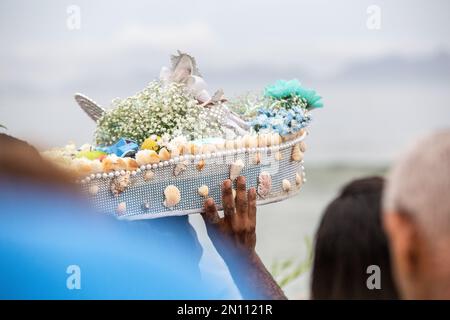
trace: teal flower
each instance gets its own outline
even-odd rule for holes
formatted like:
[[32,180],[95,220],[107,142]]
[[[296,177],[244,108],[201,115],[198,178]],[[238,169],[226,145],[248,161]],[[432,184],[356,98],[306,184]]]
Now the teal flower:
[[304,99],[307,104],[307,109],[311,109],[320,108],[324,106],[319,95],[318,96],[314,90],[303,88],[300,83],[297,79],[293,79],[288,81],[283,80],[279,80],[274,84],[266,87],[264,95],[267,97],[279,100],[285,99],[289,99],[294,97],[298,97]]

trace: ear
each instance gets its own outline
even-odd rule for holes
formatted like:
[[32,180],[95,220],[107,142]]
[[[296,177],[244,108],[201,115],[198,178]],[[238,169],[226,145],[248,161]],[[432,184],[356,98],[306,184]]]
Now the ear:
[[383,225],[389,240],[389,244],[394,274],[396,281],[404,295],[411,297],[408,293],[414,293],[414,284],[418,279],[420,247],[417,226],[412,216],[411,215],[395,212],[389,212],[384,214],[383,215]]

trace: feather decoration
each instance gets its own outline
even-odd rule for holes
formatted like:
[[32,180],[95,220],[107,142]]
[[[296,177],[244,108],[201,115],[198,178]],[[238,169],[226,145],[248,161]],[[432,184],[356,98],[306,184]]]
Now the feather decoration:
[[77,93],[74,97],[76,101],[82,109],[82,110],[86,112],[89,117],[95,121],[96,121],[102,117],[105,112],[106,111],[95,102],[89,98],[81,94]]

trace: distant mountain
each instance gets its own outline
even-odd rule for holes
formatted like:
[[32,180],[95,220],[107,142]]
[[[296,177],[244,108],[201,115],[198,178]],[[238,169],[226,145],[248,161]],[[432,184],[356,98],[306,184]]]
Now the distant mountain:
[[387,56],[383,58],[374,60],[355,62],[349,65],[341,72],[329,80],[347,82],[389,82],[406,81],[410,82],[431,81],[450,81],[450,54],[447,52],[442,52],[423,58],[410,59],[399,56]]

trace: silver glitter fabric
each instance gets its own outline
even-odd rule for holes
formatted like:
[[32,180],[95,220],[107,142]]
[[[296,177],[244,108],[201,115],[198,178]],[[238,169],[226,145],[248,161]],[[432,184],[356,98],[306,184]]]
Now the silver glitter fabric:
[[[148,181],[144,181],[145,170],[137,173],[130,177],[132,184],[116,197],[110,190],[111,178],[93,179],[81,185],[86,194],[91,190],[93,185],[98,187],[98,192],[94,195],[90,195],[96,208],[100,211],[110,214],[115,214],[124,219],[147,219],[177,215],[183,215],[202,212],[205,199],[198,192],[199,186],[206,185],[209,189],[209,194],[220,207],[221,201],[221,188],[222,182],[230,177],[230,166],[240,158],[245,165],[240,173],[246,177],[247,188],[258,186],[258,179],[261,172],[267,172],[271,175],[272,186],[268,195],[263,198],[258,195],[257,204],[260,205],[284,200],[298,193],[305,179],[303,161],[292,161],[291,156],[293,147],[303,139],[305,135],[275,147],[247,149],[219,156],[214,156],[204,159],[205,163],[203,169],[199,170],[197,164],[202,160],[194,158],[187,160],[187,169],[177,176],[173,175],[176,163],[161,163],[157,168],[151,169],[154,173],[154,178]],[[181,191],[181,201],[171,209],[164,206],[164,189],[170,185],[174,185]],[[288,192],[283,189],[282,182],[285,178],[290,182],[291,188]],[[279,150],[282,159],[276,161],[276,154]],[[260,163],[254,163],[259,152]],[[120,203],[122,210],[117,212]],[[126,210],[122,207],[125,202]]]

